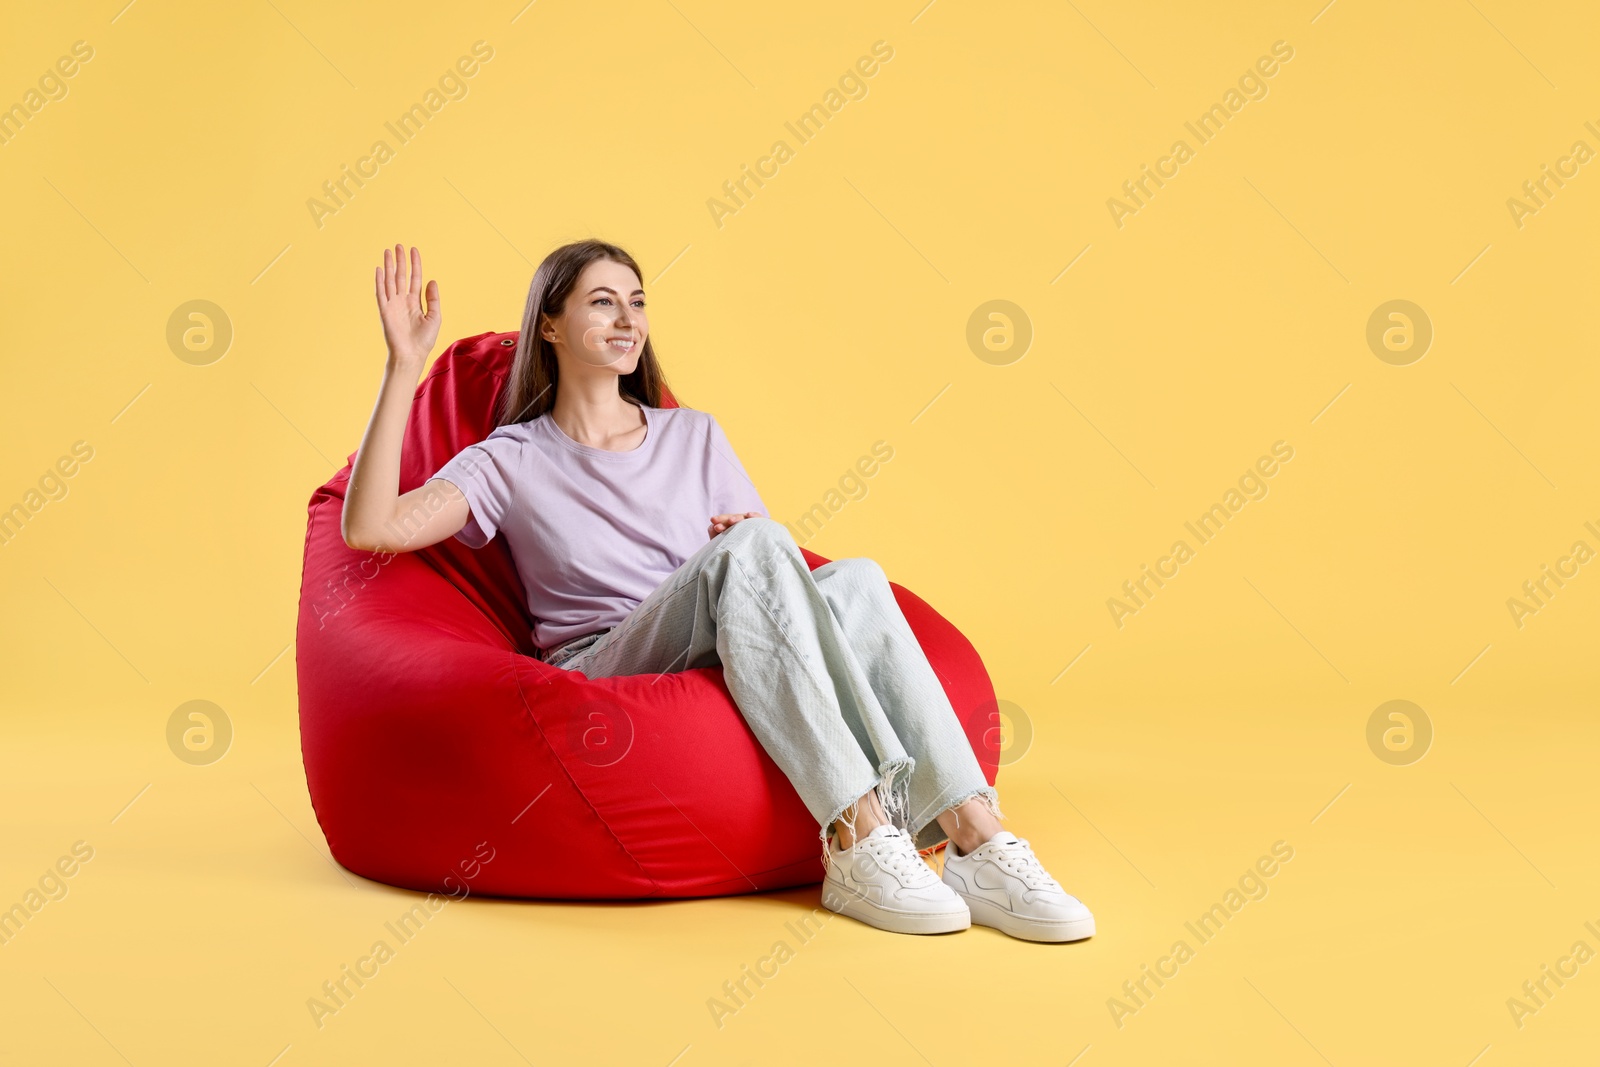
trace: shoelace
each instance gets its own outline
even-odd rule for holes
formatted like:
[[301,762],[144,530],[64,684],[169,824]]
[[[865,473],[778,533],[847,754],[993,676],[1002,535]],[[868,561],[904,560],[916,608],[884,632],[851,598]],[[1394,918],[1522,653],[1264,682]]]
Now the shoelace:
[[902,833],[894,833],[875,838],[862,840],[873,859],[883,868],[898,876],[902,882],[910,888],[918,888],[938,881],[938,877],[922,859],[911,845],[910,839]]
[[1050,889],[1065,892],[1058,882],[1045,871],[1032,851],[1027,840],[1018,838],[1016,842],[1000,842],[994,845],[993,857],[1004,869],[1022,879],[1029,889]]

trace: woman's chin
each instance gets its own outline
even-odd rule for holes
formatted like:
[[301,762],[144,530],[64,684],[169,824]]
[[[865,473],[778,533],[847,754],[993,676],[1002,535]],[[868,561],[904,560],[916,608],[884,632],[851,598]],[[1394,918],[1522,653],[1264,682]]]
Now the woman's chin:
[[620,353],[609,349],[597,352],[592,350],[585,354],[584,360],[588,365],[598,368],[604,367],[616,371],[620,376],[632,373],[638,365],[638,349],[625,353]]

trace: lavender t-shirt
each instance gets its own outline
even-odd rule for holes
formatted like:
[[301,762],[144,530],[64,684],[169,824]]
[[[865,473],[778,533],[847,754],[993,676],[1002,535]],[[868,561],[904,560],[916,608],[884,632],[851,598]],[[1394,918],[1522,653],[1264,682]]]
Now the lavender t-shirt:
[[714,415],[694,409],[641,407],[647,424],[644,442],[630,451],[610,451],[574,442],[546,413],[533,420],[497,427],[481,442],[464,448],[433,476],[455,483],[470,504],[470,518],[455,538],[478,549],[503,531],[524,587],[529,611],[536,621],[533,642],[543,650],[590,632],[616,625],[709,539],[710,517],[719,514],[754,512],[771,517]]

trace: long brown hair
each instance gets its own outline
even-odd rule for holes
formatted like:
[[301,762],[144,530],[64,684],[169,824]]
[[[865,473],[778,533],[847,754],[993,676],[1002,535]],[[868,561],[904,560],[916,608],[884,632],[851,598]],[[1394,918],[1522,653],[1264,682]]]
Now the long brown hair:
[[[626,266],[642,279],[642,273],[633,257],[619,246],[594,238],[560,246],[546,256],[535,272],[530,286],[509,380],[501,398],[496,426],[534,420],[554,407],[560,367],[554,347],[538,332],[542,316],[560,316],[582,270],[594,260],[608,259]],[[619,392],[623,397],[644,406],[659,407],[666,381],[655,354],[652,340],[647,336],[635,370],[619,379]]]

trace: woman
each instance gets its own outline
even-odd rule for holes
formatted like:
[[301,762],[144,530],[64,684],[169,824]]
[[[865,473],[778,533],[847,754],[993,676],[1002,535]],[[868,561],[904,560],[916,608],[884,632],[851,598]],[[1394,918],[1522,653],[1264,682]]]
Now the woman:
[[[353,467],[342,514],[342,537],[354,549],[394,552],[420,549],[452,536],[477,549],[504,530],[536,624],[534,639],[546,663],[597,678],[723,666],[725,683],[753,732],[817,819],[825,867],[823,906],[881,929],[910,933],[950,932],[979,923],[1031,941],[1071,941],[1093,934],[1093,916],[1043,869],[1026,840],[1000,828],[997,792],[987,784],[959,721],[897,604],[881,567],[869,558],[839,559],[811,571],[785,526],[773,520],[714,416],[692,408],[660,408],[664,377],[651,345],[640,270],[628,252],[592,239],[559,247],[542,261],[530,285],[515,358],[493,432],[455,456],[421,487],[399,495],[400,448],[415,386],[440,329],[438,282],[428,281],[422,310],[420,251],[386,248],[374,285],[389,354],[378,398]],[[950,837],[942,877],[917,852]]]

